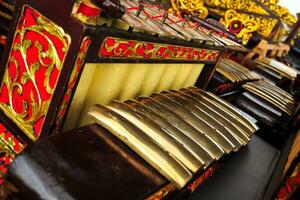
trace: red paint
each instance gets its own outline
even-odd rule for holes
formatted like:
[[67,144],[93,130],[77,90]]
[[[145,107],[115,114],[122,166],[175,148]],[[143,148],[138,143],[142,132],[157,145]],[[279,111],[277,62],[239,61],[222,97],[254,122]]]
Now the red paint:
[[100,48],[99,56],[105,58],[132,58],[139,59],[170,60],[168,59],[177,60],[200,61],[210,61],[215,62],[220,54],[220,52],[215,50],[202,49],[198,48],[180,46],[164,44],[160,44],[156,43],[140,41],[130,40],[124,40],[117,38],[107,37],[103,42]]
[[98,17],[100,14],[100,9],[96,7],[91,7],[93,6],[86,4],[88,3],[83,2],[82,3],[81,2],[77,11],[77,13],[80,13],[86,16],[93,17]]
[[[3,82],[0,91],[0,103],[5,104],[13,108],[14,111],[20,114],[25,110],[27,115],[22,119],[25,121],[29,120],[32,116],[33,106],[32,102],[38,102],[38,94],[40,94],[41,103],[51,100],[53,94],[46,90],[45,84],[46,74],[48,67],[47,65],[52,61],[50,57],[41,58],[42,64],[39,60],[41,56],[38,51],[38,49],[35,44],[38,43],[42,45],[42,52],[47,52],[52,46],[57,54],[60,61],[63,62],[66,54],[63,50],[64,45],[62,40],[56,36],[42,29],[37,31],[27,30],[24,36],[24,40],[30,41],[30,45],[25,54],[27,55],[22,55],[20,49],[12,49],[10,55],[7,66],[10,81],[20,84],[21,88],[8,89],[8,85]],[[22,31],[27,28],[30,28],[38,24],[37,20],[40,14],[32,8],[25,6],[24,9],[23,14],[20,18],[17,28],[15,38],[13,40],[12,47],[25,43],[21,39],[20,35],[17,31]],[[38,68],[34,74],[34,79],[36,83],[36,87],[35,88],[34,83],[31,79],[22,82],[22,77],[26,72],[26,61],[29,69],[31,69],[34,63],[38,63]],[[50,74],[48,83],[51,89],[54,90],[59,77],[60,69],[54,66]],[[37,139],[40,136],[41,130],[46,116],[43,116],[36,120],[33,125]],[[12,94],[12,104],[11,106],[8,98],[9,90],[13,91]],[[43,34],[50,38],[50,43],[43,35]],[[16,59],[18,66],[14,63],[14,59]],[[24,105],[24,102],[27,102],[27,109]],[[65,42],[69,43],[65,37]],[[19,90],[22,89],[22,92]]]

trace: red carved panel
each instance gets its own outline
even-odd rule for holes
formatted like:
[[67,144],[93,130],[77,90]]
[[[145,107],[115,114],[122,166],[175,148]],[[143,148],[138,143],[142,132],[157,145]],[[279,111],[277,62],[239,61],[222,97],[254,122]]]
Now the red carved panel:
[[9,166],[9,164],[13,161],[14,157],[14,156],[8,154],[4,151],[3,150],[0,145],[0,184],[1,186],[4,182],[4,175],[6,174],[8,166]]
[[85,37],[82,42],[76,61],[69,80],[67,90],[63,98],[63,100],[59,110],[56,122],[56,131],[54,132],[58,133],[60,127],[64,116],[66,113],[67,106],[70,100],[71,95],[74,88],[80,72],[84,64],[85,59],[91,40],[89,37]]
[[300,163],[298,163],[298,164],[295,168],[293,172],[289,178],[286,179],[288,180],[284,180],[283,179],[284,183],[281,187],[277,195],[277,196],[276,200],[281,200],[294,199],[290,197],[300,188]]
[[99,56],[105,58],[130,58],[139,59],[170,60],[203,61],[207,61],[216,62],[220,52],[216,50],[203,49],[197,48],[180,46],[164,44],[160,44],[156,43],[140,41],[120,39],[121,38],[106,37],[100,47]]
[[8,131],[3,124],[0,123],[0,185],[3,184],[3,178],[6,172],[9,165],[13,160],[15,157],[15,155],[19,153],[23,150],[24,146],[23,144]]
[[14,136],[6,129],[4,125],[0,123],[0,140],[4,143],[12,150],[16,153],[18,154],[19,153],[24,149],[24,145]]
[[63,64],[71,42],[70,36],[60,27],[32,8],[28,6],[24,6],[19,19],[13,40],[11,50],[2,82],[0,90],[0,109],[22,129],[27,134],[30,139],[35,140],[40,136],[44,121],[51,103],[51,100],[57,84]]

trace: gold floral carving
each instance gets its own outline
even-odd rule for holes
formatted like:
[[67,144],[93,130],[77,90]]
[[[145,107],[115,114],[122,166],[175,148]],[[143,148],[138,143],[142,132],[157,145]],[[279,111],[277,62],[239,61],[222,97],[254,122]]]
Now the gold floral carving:
[[16,151],[15,153],[4,141],[0,140],[0,152],[5,152],[6,156],[10,157],[10,158],[14,159],[16,155]]
[[[258,1],[250,0],[204,0],[204,2],[210,12],[216,13],[225,18],[225,13],[229,10],[234,10],[238,13],[244,14],[245,15],[249,15],[249,17],[243,16],[243,20],[244,22],[246,17],[256,21],[258,25],[257,32],[261,35],[265,37],[271,37],[271,33],[273,32],[275,27],[278,22],[278,19],[269,17],[272,13],[274,16],[278,16],[281,20],[283,22],[291,28],[296,21],[296,17],[291,14],[288,9],[276,4],[278,4],[279,0],[256,0]],[[288,34],[284,27],[282,27],[276,31],[275,35],[272,39],[276,41],[280,41],[284,36]],[[243,39],[245,44],[249,35],[248,33]],[[227,19],[223,19],[224,25],[226,20]],[[258,13],[260,15],[253,16]]]
[[244,25],[244,29],[240,31],[237,35],[238,38],[242,38],[244,44],[247,44],[248,40],[252,37],[253,32],[257,31],[259,34],[265,37],[269,37],[271,33],[275,27],[278,21],[277,19],[271,18],[265,18],[257,16],[242,13],[238,13],[237,11],[230,9],[225,12],[224,19],[225,20],[221,19],[221,22],[228,28],[231,22],[237,20],[241,21]]
[[259,24],[258,33],[266,37],[269,37],[271,33],[275,27],[278,21],[277,19],[269,18],[255,17],[255,19],[258,23]]
[[267,15],[269,15],[269,14],[265,9],[258,5],[254,1],[250,0],[204,0],[205,4],[209,7],[209,6],[214,7],[219,7],[229,9],[240,10],[244,10],[250,12]]
[[243,44],[247,44],[247,43],[252,36],[252,33],[256,31],[258,29],[259,25],[255,20],[248,15],[236,12],[235,10],[229,9],[231,10],[227,10],[225,14],[225,22],[223,22],[227,28],[228,28],[233,21],[241,21],[244,27],[237,35],[238,38],[242,38]]
[[279,5],[277,5],[279,1],[280,0],[260,0],[260,2],[266,6],[272,12],[276,15],[280,17],[282,21],[290,27],[292,27],[296,22],[296,17],[290,13],[288,9]]
[[[3,133],[0,133],[0,140],[7,145],[7,147],[11,148],[15,153],[19,153],[24,149],[24,145],[16,139],[12,135],[8,137],[5,134],[5,132],[1,132]],[[18,146],[18,149],[15,147]]]
[[206,18],[208,14],[208,10],[205,6],[204,4],[204,0],[170,0],[172,7],[173,10],[177,12],[183,11],[187,11],[192,14],[197,16],[202,19],[204,19]]
[[119,59],[126,58],[143,59],[166,60],[173,60],[196,61],[202,61],[215,62],[221,53],[217,50],[214,50],[198,48],[189,47],[173,45],[163,44],[150,42],[131,40],[122,39],[120,38],[108,37],[103,40],[101,45],[99,53],[99,57],[104,58],[112,58]]
[[[55,86],[50,86],[50,77],[55,67],[60,72],[63,66],[64,59],[59,58],[57,48],[53,43],[53,37],[56,37],[63,44],[62,51],[65,55],[67,53],[71,40],[70,36],[65,33],[63,29],[33,9],[28,6],[24,6],[20,18],[19,25],[21,28],[17,28],[15,33],[10,55],[6,68],[1,88],[5,85],[8,91],[9,103],[5,103],[1,102],[0,105],[1,110],[10,118],[27,134],[30,139],[35,140],[37,139],[37,134],[34,129],[34,124],[43,117],[47,115],[51,101],[55,88]],[[14,95],[23,96],[23,86],[29,82],[33,85],[30,95],[30,102],[26,100],[22,100],[22,112],[17,112],[13,105]],[[42,87],[52,96],[48,101],[43,101],[41,97],[40,88],[38,87],[36,74],[41,67],[46,68],[44,81]],[[28,26],[22,25],[25,23],[24,12],[28,8],[33,10],[33,12],[38,13],[35,25]],[[33,47],[38,50],[38,61],[29,64],[27,57],[28,55],[28,50]],[[45,41],[47,41],[47,49],[37,39],[33,44],[32,40],[26,39],[25,35],[29,32],[37,34]],[[10,74],[9,69],[10,65],[14,65],[16,74],[13,78]],[[20,52],[21,58],[16,58],[12,52]],[[28,111],[29,102],[32,106],[30,117]],[[20,69],[21,64],[25,66],[25,71],[21,72]],[[47,63],[43,60],[47,59]]]

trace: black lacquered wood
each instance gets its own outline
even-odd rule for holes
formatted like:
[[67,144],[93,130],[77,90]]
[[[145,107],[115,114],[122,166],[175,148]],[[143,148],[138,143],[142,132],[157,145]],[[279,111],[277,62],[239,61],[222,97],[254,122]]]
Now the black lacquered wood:
[[11,166],[7,176],[7,180],[14,184],[19,190],[19,195],[28,200],[39,199],[75,199],[79,200],[92,199],[142,199],[155,192],[167,184],[167,180],[158,173],[127,146],[100,126],[92,125],[68,132],[57,137],[51,137],[36,143],[20,155]]

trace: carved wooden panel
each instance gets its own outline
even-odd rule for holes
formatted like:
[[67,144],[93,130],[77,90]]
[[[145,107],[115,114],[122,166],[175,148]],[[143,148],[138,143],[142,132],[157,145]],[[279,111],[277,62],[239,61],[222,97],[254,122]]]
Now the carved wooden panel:
[[12,43],[11,49],[0,89],[0,108],[30,139],[35,140],[39,137],[42,129],[45,118],[48,112],[52,97],[54,92],[63,66],[64,60],[68,51],[71,41],[70,36],[60,27],[32,8],[25,5],[22,10]]

